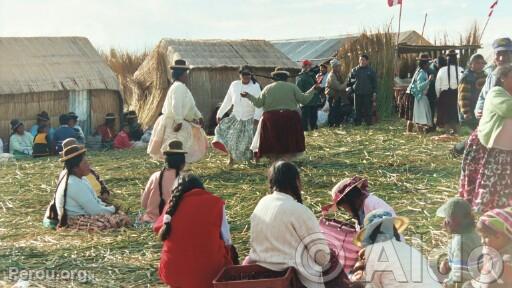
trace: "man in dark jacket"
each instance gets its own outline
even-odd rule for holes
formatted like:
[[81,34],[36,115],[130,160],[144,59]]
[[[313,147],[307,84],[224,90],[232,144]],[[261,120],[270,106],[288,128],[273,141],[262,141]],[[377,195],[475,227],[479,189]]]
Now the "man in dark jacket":
[[377,76],[375,72],[368,64],[369,59],[368,55],[364,54],[359,58],[359,66],[352,69],[347,85],[352,92],[354,92],[354,101],[355,117],[354,121],[355,125],[360,125],[363,119],[367,125],[372,125],[372,109],[373,103],[376,99],[377,85]]
[[[302,113],[301,119],[304,132],[306,131],[318,129],[317,123],[318,115],[318,106],[320,102],[320,95],[317,94],[307,104],[301,107]],[[302,63],[302,69],[301,73],[297,76],[296,80],[296,84],[300,90],[304,93],[311,89],[315,85],[316,81],[316,75],[311,71],[312,63],[308,60],[304,60]]]

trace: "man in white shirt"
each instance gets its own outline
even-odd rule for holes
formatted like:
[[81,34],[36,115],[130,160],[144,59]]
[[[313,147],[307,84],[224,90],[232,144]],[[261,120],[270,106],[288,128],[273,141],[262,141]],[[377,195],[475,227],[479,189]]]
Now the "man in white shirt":
[[[252,157],[252,152],[250,148],[257,124],[262,115],[262,108],[257,108],[247,99],[241,97],[240,93],[247,92],[253,95],[259,96],[261,92],[259,83],[252,77],[252,73],[248,66],[242,66],[240,69],[240,80],[233,81],[229,88],[222,104],[217,113],[216,118],[218,125],[215,130],[215,137],[212,143],[213,147],[228,154],[228,165],[232,165],[236,161],[250,160]],[[222,119],[232,106],[233,108],[230,116]]]

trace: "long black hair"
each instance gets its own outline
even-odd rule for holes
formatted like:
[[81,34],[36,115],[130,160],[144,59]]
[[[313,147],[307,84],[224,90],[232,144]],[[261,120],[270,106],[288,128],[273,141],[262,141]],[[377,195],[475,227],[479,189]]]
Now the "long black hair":
[[359,216],[359,212],[361,208],[356,205],[361,198],[366,198],[367,194],[362,192],[360,188],[358,187],[354,187],[341,199],[335,205],[340,206],[346,203],[348,205],[353,218],[357,220],[359,225],[363,226],[363,221],[361,220]]
[[[196,176],[192,174],[181,174],[176,180],[177,182],[173,191],[172,195],[170,199],[168,208],[164,213],[172,218],[176,212],[182,200],[184,195],[188,192],[195,189],[204,189],[204,186],[201,180]],[[161,241],[167,240],[170,235],[171,231],[171,221],[166,222],[164,221],[163,225],[159,232],[159,237]]]
[[69,177],[74,174],[73,170],[79,166],[85,156],[85,152],[74,157],[69,159],[64,162],[64,169],[66,170],[65,175],[59,182],[56,189],[55,195],[60,185],[64,180],[63,203],[63,213],[59,217],[58,227],[64,227],[68,225],[68,219],[65,206],[66,206],[67,194]]
[[174,169],[175,171],[175,176],[176,180],[179,177],[181,169],[182,169],[185,163],[185,155],[183,154],[166,154],[166,167],[164,167],[161,171],[159,175],[159,181],[158,183],[160,199],[159,208],[159,214],[161,214],[162,213],[165,206],[165,200],[163,197],[163,182],[164,174],[166,169]]
[[299,203],[303,203],[300,190],[298,186],[298,182],[300,179],[300,175],[299,170],[293,163],[285,161],[277,161],[270,167],[268,178],[269,184],[271,191],[276,191],[289,194],[291,196]]
[[447,64],[448,80],[448,84],[450,88],[451,80],[451,67],[452,65],[455,66],[457,84],[459,84],[459,71],[457,58],[457,54],[448,54],[447,57]]
[[[382,234],[381,227],[382,223],[379,223],[376,228],[372,231],[368,237],[369,238],[371,242],[370,245],[375,243],[379,235]],[[397,241],[401,241],[401,237],[396,227],[396,226],[393,225],[393,236]]]

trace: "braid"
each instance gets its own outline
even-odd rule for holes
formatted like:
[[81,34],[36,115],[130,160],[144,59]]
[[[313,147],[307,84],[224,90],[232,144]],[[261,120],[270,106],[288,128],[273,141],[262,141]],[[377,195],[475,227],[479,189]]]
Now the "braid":
[[[167,217],[167,215],[172,218],[176,212],[180,204],[183,199],[184,194],[192,190],[197,189],[204,189],[202,182],[196,176],[189,174],[185,174],[180,176],[176,179],[177,183],[176,187],[173,189],[168,208],[165,213]],[[167,240],[170,235],[171,231],[171,221],[166,222],[165,219],[163,225],[159,232],[159,237],[161,241]]]
[[63,198],[63,211],[61,216],[59,217],[58,228],[66,227],[68,224],[68,219],[66,211],[66,203],[68,184],[70,172],[68,169],[66,172],[64,187]]
[[160,173],[159,176],[159,181],[158,183],[160,200],[159,205],[159,214],[162,214],[163,210],[165,206],[165,201],[163,197],[163,179],[166,168],[163,168]]

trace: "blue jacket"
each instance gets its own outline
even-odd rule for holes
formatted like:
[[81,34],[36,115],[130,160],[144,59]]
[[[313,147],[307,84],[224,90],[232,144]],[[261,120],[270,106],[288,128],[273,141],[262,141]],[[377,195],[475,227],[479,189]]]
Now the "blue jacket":
[[66,140],[70,138],[74,138],[76,139],[78,138],[78,134],[76,130],[66,125],[62,125],[57,129],[56,130],[54,134],[54,139],[56,147],[56,151],[58,152],[62,152],[63,148],[62,147],[62,143]]

